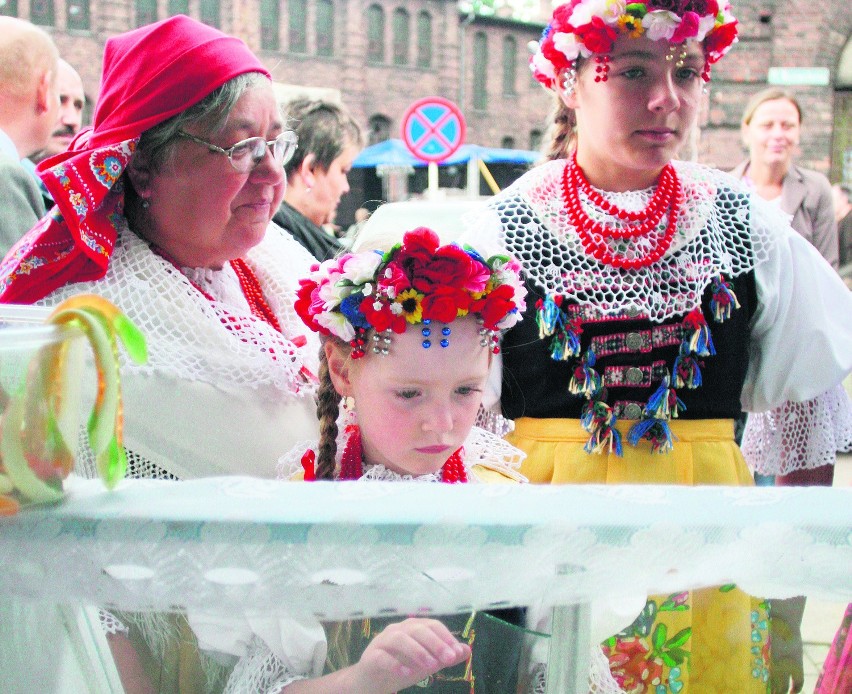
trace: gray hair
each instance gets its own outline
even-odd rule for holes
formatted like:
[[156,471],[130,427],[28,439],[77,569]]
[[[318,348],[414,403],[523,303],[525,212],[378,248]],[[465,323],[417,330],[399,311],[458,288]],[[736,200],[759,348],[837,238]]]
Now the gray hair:
[[179,132],[195,125],[202,125],[205,132],[216,133],[222,131],[233,108],[242,95],[249,89],[270,84],[269,79],[261,73],[252,72],[239,75],[225,83],[195,105],[144,132],[141,137],[136,151],[146,155],[150,168],[156,172],[171,163]]
[[285,111],[288,125],[296,132],[299,144],[295,154],[284,168],[288,178],[302,163],[307,156],[311,153],[322,170],[327,171],[346,146],[351,144],[361,146],[361,130],[349,113],[343,107],[330,102],[307,99],[299,99],[286,104]]

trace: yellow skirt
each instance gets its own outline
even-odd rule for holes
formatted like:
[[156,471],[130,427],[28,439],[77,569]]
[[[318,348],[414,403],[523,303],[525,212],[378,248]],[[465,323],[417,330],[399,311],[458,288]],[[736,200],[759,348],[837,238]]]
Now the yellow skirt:
[[520,418],[515,421],[515,430],[506,437],[508,441],[525,452],[527,456],[520,470],[532,483],[725,485],[740,486],[752,485],[753,481],[739,448],[733,440],[734,422],[727,419],[697,420],[672,420],[670,424],[674,439],[674,448],[670,453],[652,453],[649,441],[642,440],[635,448],[627,443],[627,433],[632,423],[620,421],[616,424],[623,438],[623,456],[609,454],[589,454],[583,448],[590,436],[578,420]]
[[[634,694],[747,694],[766,693],[768,680],[768,620],[765,602],[749,596],[731,585],[672,594],[650,596],[640,617],[630,626],[601,645],[609,660],[611,672],[623,689]],[[742,455],[733,438],[734,420],[675,420],[670,422],[675,448],[667,454],[652,453],[649,441],[641,441],[637,447],[627,444],[626,438],[631,422],[617,422],[623,439],[623,456],[587,453],[583,448],[590,436],[576,420],[519,418],[507,440],[528,454],[520,471],[534,483],[575,484],[655,484],[752,486],[753,482]]]

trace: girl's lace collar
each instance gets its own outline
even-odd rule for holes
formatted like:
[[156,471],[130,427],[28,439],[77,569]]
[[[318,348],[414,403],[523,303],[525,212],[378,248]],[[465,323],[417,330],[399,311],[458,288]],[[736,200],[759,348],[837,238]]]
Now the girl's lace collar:
[[[401,474],[389,469],[381,464],[372,465],[365,463],[364,467],[365,471],[360,480],[381,481],[410,481],[436,483],[442,482],[440,469],[433,473],[418,476],[407,474]],[[463,459],[465,470],[467,472],[468,482],[475,481],[475,477],[471,475],[470,468],[465,460],[466,456]]]

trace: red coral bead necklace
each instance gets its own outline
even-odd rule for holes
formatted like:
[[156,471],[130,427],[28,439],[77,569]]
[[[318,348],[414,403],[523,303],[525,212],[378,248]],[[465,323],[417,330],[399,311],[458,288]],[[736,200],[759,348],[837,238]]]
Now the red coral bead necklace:
[[[562,191],[570,223],[576,228],[585,252],[603,263],[623,269],[634,269],[648,266],[659,260],[670,247],[677,229],[677,220],[682,190],[681,185],[673,166],[669,163],[662,170],[657,188],[647,206],[641,211],[623,210],[604,198],[602,194],[591,186],[577,162],[575,153],[564,168],[562,179]],[[635,239],[647,236],[658,227],[667,212],[668,216],[666,228],[662,236],[652,249],[643,255],[634,257],[626,257],[613,252],[606,241],[611,240]],[[583,208],[579,195],[581,189],[591,203],[604,212],[625,222],[635,222],[625,227],[609,226],[590,218]]]

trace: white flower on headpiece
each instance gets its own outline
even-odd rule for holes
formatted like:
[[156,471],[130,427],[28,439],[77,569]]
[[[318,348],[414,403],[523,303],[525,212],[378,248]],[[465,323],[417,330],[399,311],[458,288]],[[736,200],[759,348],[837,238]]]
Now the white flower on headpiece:
[[512,327],[522,319],[521,314],[519,310],[515,310],[515,311],[508,313],[501,321],[496,324],[497,330],[506,330]]
[[535,73],[539,73],[552,80],[556,80],[556,73],[553,65],[541,52],[537,52],[533,57],[530,63],[531,70]]
[[382,254],[375,252],[361,253],[350,256],[342,261],[341,267],[342,277],[350,281],[354,284],[359,285],[373,279],[377,269],[382,261]]
[[[553,34],[553,44],[555,48],[565,55],[566,59],[570,61],[575,61],[581,52],[585,48],[581,42],[577,40],[576,34],[570,33],[558,32]],[[584,56],[587,57],[587,51],[584,51]]]
[[646,14],[642,20],[642,24],[645,29],[648,38],[655,41],[660,40],[670,40],[681,21],[679,17],[675,13],[665,10],[654,10]]
[[335,311],[328,311],[316,314],[314,318],[317,324],[318,324],[346,342],[353,340],[356,334],[354,328],[343,313]]
[[626,0],[586,0],[575,7],[570,17],[569,22],[575,28],[583,26],[591,22],[593,17],[598,17],[608,24],[615,24],[620,16],[625,13],[627,4]]
[[696,36],[694,37],[697,42],[702,42],[706,36],[715,26],[715,16],[711,15],[700,17]]
[[323,301],[327,309],[333,308],[339,305],[343,299],[350,295],[353,290],[353,286],[344,286],[340,284],[341,275],[335,271],[331,276],[328,282],[324,282],[318,287],[317,294],[319,298]]

